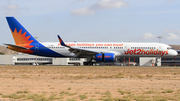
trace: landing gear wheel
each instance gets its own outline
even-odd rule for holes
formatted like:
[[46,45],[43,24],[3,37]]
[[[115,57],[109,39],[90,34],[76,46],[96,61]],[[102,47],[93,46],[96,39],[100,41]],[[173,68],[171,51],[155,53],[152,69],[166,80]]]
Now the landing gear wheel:
[[88,65],[87,62],[84,62],[83,65],[86,66]]
[[84,62],[83,65],[86,66],[92,66],[94,64],[91,62]]
[[94,64],[91,62],[89,62],[88,65],[91,66]]
[[155,66],[157,66],[157,63],[155,63]]

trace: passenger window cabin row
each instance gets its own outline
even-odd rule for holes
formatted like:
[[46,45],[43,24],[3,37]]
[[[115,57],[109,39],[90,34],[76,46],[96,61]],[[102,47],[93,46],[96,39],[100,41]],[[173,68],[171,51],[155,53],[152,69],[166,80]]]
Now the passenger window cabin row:
[[155,47],[131,47],[131,49],[155,49]]

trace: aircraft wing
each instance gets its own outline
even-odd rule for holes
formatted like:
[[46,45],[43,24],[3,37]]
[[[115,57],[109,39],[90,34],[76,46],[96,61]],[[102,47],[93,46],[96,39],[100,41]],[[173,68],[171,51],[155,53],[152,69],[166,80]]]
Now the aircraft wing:
[[65,44],[59,35],[58,34],[58,38],[61,45],[65,47],[68,47],[70,52],[77,54],[76,55],[76,57],[78,57],[82,54],[85,54],[92,55],[100,53],[99,51],[95,51],[86,49],[77,48],[65,45]]
[[72,51],[78,52],[79,51],[86,52],[88,54],[96,54],[101,52],[97,51],[96,51],[84,49],[78,48],[70,47],[69,51],[74,52]]
[[30,48],[27,48],[15,45],[9,44],[3,44],[5,45],[13,47],[17,49],[29,50],[28,49]]

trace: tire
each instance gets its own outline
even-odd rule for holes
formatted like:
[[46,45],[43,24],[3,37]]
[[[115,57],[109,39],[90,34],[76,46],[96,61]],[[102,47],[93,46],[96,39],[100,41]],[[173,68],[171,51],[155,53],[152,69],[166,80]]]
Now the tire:
[[155,66],[157,66],[157,63],[155,63]]

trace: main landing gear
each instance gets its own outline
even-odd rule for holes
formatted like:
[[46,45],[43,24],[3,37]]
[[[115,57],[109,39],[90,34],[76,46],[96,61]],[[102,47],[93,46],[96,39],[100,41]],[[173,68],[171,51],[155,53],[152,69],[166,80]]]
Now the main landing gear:
[[155,66],[157,66],[157,63],[155,63]]
[[93,64],[93,62],[84,62],[83,65],[86,66],[92,66]]

